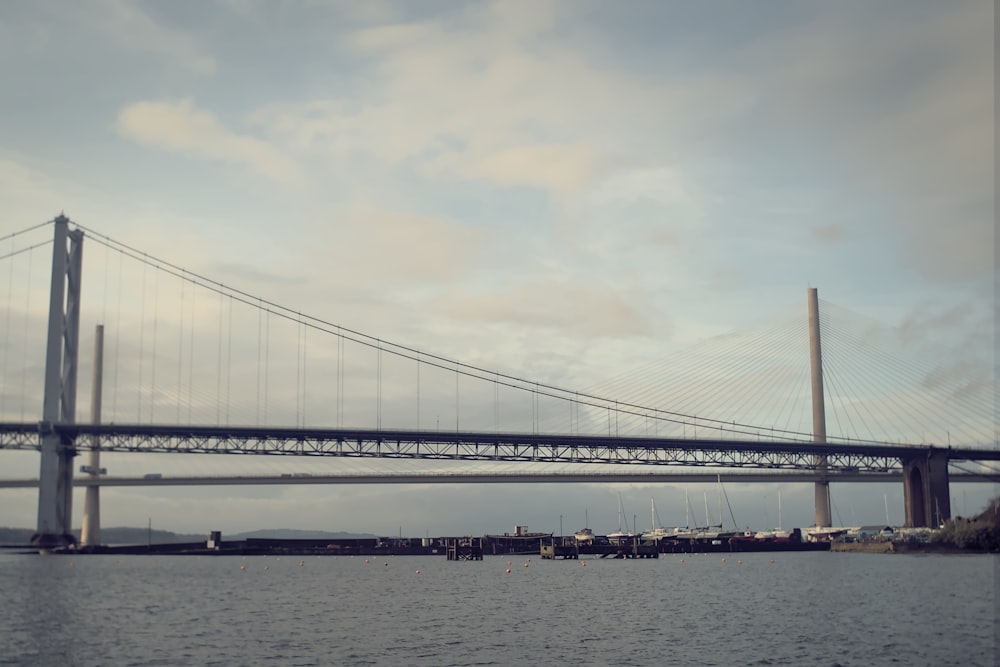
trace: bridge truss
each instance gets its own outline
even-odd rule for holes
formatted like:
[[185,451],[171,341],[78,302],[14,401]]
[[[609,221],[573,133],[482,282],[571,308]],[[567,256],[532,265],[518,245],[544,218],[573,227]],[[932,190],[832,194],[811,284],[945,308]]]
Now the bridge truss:
[[0,449],[39,450],[42,436],[53,431],[59,435],[64,446],[76,451],[93,449],[95,441],[103,452],[314,456],[364,458],[667,466],[809,471],[818,472],[823,466],[828,473],[888,473],[902,471],[901,460],[947,451],[949,460],[1000,461],[1000,450],[950,448],[916,445],[693,439],[506,433],[385,430],[119,424],[49,424],[43,423],[0,423]]

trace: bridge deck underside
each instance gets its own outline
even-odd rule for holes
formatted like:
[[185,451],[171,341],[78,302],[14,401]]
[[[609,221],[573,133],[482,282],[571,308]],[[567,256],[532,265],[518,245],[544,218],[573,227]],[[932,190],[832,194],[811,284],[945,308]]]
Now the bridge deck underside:
[[[707,467],[815,471],[824,466],[828,472],[883,473],[901,470],[900,458],[930,451],[930,447],[847,443],[766,442],[722,440],[682,440],[593,436],[492,433],[451,433],[411,431],[277,429],[248,427],[187,427],[144,425],[103,425],[65,424],[48,426],[60,433],[67,448],[91,449],[92,435],[99,436],[100,450],[111,452],[318,456],[376,458],[597,464],[703,466]],[[46,424],[0,424],[0,449],[39,449],[40,435]],[[1000,454],[994,450],[951,450],[954,459],[997,460]]]

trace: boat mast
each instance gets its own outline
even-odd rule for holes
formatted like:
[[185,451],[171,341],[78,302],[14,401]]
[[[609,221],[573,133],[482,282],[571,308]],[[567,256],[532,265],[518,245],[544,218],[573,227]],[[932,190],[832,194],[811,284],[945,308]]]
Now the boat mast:
[[619,490],[618,495],[618,532],[621,533],[622,531],[623,505],[622,504],[621,494]]
[[723,527],[723,518],[722,495],[721,474],[717,474],[717,483],[718,497],[720,517],[719,527],[721,531]]

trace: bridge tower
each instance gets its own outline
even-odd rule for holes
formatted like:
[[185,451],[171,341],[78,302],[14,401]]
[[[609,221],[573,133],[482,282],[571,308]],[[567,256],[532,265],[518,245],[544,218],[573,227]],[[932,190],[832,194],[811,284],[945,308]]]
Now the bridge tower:
[[[811,374],[811,384],[814,442],[820,444],[826,443],[825,402],[824,396],[818,298],[817,288],[808,288],[808,310]],[[832,523],[829,486],[829,482],[826,478],[827,470],[827,456],[814,456],[814,460],[821,479],[815,483],[815,527],[830,527]]]
[[[84,508],[81,527],[81,547],[92,547],[100,545],[100,487],[94,484],[86,488]],[[103,354],[104,326],[98,323],[95,332],[94,366],[91,407],[91,423],[98,425],[101,421],[103,382]],[[91,478],[96,480],[99,476],[106,473],[105,469],[100,467],[100,436],[92,435],[89,465],[81,466],[81,471],[89,474]]]
[[936,527],[951,517],[948,466],[949,456],[946,450],[932,450],[923,456],[902,459],[904,479],[905,527]]
[[79,230],[69,231],[67,218],[61,214],[54,220],[54,235],[42,421],[40,425],[41,451],[37,531],[31,543],[43,548],[66,546],[75,542],[71,527],[72,503],[73,460],[76,453],[74,441],[65,441],[53,428],[53,423],[75,423],[81,285],[83,232]]

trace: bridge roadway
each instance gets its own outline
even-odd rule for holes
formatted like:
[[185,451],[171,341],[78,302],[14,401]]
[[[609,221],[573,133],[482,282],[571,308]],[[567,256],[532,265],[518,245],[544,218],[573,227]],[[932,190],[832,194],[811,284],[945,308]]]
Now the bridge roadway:
[[837,473],[886,473],[902,471],[901,459],[946,452],[950,461],[1000,461],[1000,449],[935,447],[930,445],[900,445],[859,441],[819,443],[790,440],[693,439],[523,433],[354,429],[318,429],[267,427],[197,426],[136,424],[0,423],[0,449],[40,450],[41,433],[53,431],[59,434],[63,443],[74,451],[93,449],[97,440],[101,451],[114,452],[319,456],[407,459],[695,466],[804,471],[816,473],[824,463],[829,477]]
[[[219,476],[103,477],[78,477],[73,480],[74,487],[151,486],[285,485],[290,484],[433,484],[448,483],[463,484],[506,483],[618,483],[641,482],[699,484],[765,482],[798,483],[817,482],[820,478],[817,473],[800,472],[714,473],[612,473],[604,472],[582,473],[498,473],[356,474],[304,474]],[[882,473],[839,473],[827,475],[826,480],[832,482],[901,482],[902,472]],[[967,473],[951,473],[950,480],[954,483],[978,482],[995,483],[997,479],[982,475]],[[37,488],[39,483],[37,479],[0,479],[0,488]]]

